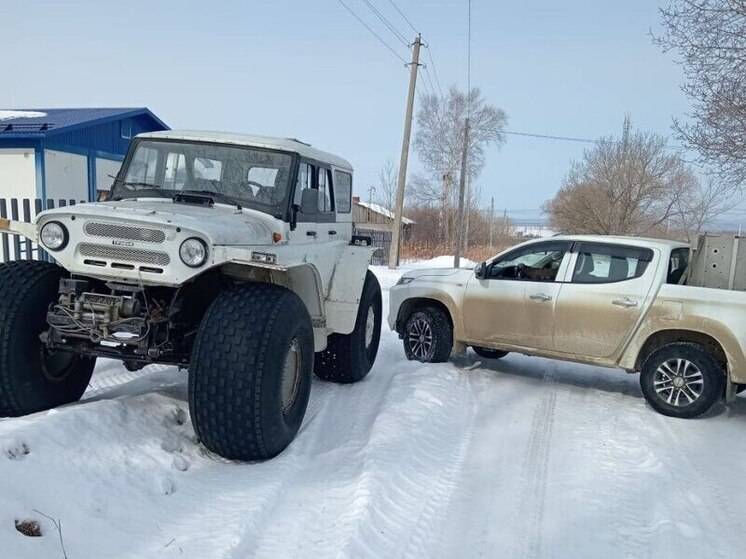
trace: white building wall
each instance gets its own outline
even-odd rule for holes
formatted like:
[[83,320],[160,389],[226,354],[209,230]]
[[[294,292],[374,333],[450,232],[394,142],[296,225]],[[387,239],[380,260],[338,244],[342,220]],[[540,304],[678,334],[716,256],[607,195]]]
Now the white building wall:
[[0,198],[28,198],[32,199],[37,197],[35,165],[35,153],[33,148],[24,148],[20,149],[0,149]]
[[85,156],[52,150],[45,150],[46,193],[48,199],[73,199],[77,201],[87,201],[89,197],[88,192],[88,178],[87,157]]
[[95,182],[97,191],[110,191],[114,179],[110,177],[116,176],[123,162],[101,158],[97,158],[95,163],[96,167],[96,173]]

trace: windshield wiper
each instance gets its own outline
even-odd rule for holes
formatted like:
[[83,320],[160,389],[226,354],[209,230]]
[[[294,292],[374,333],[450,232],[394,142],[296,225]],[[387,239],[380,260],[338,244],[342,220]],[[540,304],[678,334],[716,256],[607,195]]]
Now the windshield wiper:
[[231,197],[220,192],[205,190],[181,190],[174,197],[175,202],[179,194],[204,198],[207,199],[218,200],[235,206],[239,209],[243,209],[240,203]]
[[135,187],[145,189],[153,189],[155,190],[160,189],[159,185],[151,183],[131,181],[117,181],[117,184],[127,186]]

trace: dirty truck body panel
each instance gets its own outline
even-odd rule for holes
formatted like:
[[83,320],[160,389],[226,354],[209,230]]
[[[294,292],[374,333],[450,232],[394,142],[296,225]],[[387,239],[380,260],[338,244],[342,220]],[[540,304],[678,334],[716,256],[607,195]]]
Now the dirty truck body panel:
[[[675,338],[679,333],[698,334],[711,338],[720,346],[727,360],[727,369],[732,383],[746,384],[746,293],[668,283],[672,251],[687,249],[686,244],[653,239],[597,236],[561,236],[546,240],[535,240],[507,250],[486,262],[486,266],[511,258],[512,253],[556,247],[565,251],[555,266],[556,275],[553,281],[510,278],[480,278],[475,270],[418,270],[407,273],[390,292],[389,327],[401,332],[408,308],[431,301],[446,309],[452,321],[454,344],[483,347],[636,371],[640,370],[642,353],[654,336]],[[597,271],[602,276],[623,257],[629,268],[616,277],[587,276],[585,282],[580,276],[583,250],[593,254]]]

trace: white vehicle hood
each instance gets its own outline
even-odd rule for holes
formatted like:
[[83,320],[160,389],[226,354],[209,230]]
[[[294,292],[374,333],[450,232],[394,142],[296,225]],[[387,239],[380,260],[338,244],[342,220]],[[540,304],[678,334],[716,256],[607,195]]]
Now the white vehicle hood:
[[255,210],[222,204],[204,206],[174,202],[170,199],[162,198],[149,198],[136,201],[123,201],[83,204],[50,210],[40,215],[39,222],[47,221],[55,215],[62,214],[113,222],[133,222],[183,228],[202,233],[212,245],[272,245],[272,232],[284,233],[284,223],[270,215]]

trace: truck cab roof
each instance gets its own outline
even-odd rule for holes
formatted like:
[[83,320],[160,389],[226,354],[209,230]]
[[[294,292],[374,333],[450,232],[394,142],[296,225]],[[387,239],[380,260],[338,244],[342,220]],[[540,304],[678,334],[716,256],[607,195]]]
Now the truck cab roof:
[[136,137],[143,139],[155,139],[218,143],[247,146],[285,151],[299,154],[301,157],[327,164],[345,170],[352,172],[353,166],[345,159],[330,153],[317,149],[309,144],[293,138],[285,138],[222,132],[187,130],[168,130],[141,134]]

